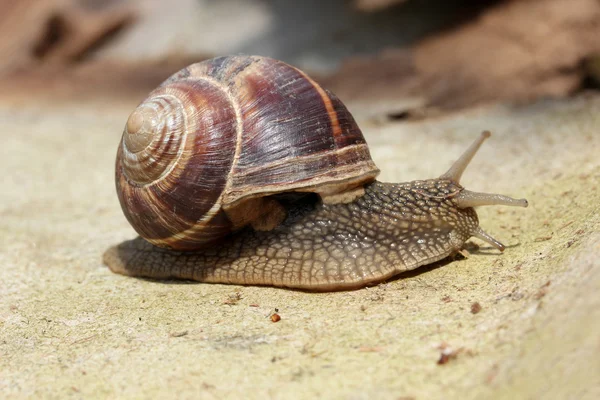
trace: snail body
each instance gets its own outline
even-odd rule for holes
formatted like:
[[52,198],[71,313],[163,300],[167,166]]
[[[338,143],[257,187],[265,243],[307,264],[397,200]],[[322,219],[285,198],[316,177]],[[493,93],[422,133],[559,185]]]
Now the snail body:
[[401,272],[440,260],[460,250],[465,241],[474,235],[503,251],[504,246],[481,229],[473,206],[499,204],[527,207],[527,200],[467,191],[458,183],[462,173],[489,132],[484,132],[441,178],[396,184],[376,182],[377,170],[360,129],[342,102],[294,67],[273,59],[251,56],[235,56],[213,59],[187,67],[162,83],[129,117],[117,155],[116,172],[117,191],[124,213],[141,237],[108,249],[103,260],[116,273],[134,276],[190,279],[205,282],[280,286],[316,290],[352,289],[379,282]]

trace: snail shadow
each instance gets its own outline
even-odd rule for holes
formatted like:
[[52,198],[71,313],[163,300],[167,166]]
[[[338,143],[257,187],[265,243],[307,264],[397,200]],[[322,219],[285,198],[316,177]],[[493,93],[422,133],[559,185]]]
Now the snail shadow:
[[[463,251],[466,251],[466,257],[461,251],[433,263],[421,266],[411,270],[399,273],[381,282],[366,286],[376,286],[383,283],[389,283],[409,278],[415,278],[435,270],[446,266],[452,263],[464,261],[466,260],[471,256],[496,257],[503,255],[498,250],[491,246],[481,247],[474,243],[469,242],[464,246]],[[507,246],[506,249],[514,248],[520,246],[520,244],[516,244]]]

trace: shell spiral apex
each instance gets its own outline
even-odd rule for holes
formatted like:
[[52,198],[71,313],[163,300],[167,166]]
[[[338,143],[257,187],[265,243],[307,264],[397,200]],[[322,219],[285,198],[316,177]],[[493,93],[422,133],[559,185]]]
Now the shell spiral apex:
[[162,178],[169,172],[177,161],[184,146],[186,131],[186,125],[183,107],[175,96],[159,95],[148,99],[137,108],[130,116],[126,124],[123,134],[122,146],[123,164],[123,172],[131,182],[140,186],[149,184]]

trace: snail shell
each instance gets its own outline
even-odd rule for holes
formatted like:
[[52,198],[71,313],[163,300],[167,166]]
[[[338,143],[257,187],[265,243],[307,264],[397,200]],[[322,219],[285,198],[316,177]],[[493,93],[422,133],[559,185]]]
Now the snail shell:
[[198,249],[216,241],[258,218],[251,213],[257,209],[271,210],[275,221],[280,221],[275,203],[269,208],[266,196],[284,192],[315,192],[325,197],[374,180],[379,171],[372,160],[362,133],[349,112],[337,97],[324,89],[298,69],[277,60],[254,56],[230,56],[217,58],[189,66],[171,76],[148,96],[128,118],[118,150],[116,165],[116,185],[121,206],[129,222],[140,235],[154,245],[181,250]]

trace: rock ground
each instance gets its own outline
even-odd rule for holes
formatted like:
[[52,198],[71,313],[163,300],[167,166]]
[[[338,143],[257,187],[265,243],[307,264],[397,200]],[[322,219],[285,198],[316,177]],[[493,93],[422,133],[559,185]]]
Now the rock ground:
[[[85,102],[67,101],[49,105],[1,100],[0,105],[2,191],[0,197],[0,390],[3,398],[319,398],[590,398],[600,398],[600,297],[600,217],[599,208],[600,160],[600,96],[583,95],[578,98],[516,106],[492,106],[425,121],[385,123],[366,120],[356,113],[385,181],[406,180],[440,175],[483,128],[494,132],[462,179],[471,190],[494,191],[529,199],[530,209],[495,207],[480,210],[481,226],[509,246],[503,255],[476,240],[468,243],[469,256],[418,269],[386,284],[356,291],[318,294],[262,287],[249,287],[141,280],[112,274],[100,261],[105,248],[135,235],[120,211],[114,190],[113,169],[115,151],[125,119],[135,102],[103,100]],[[268,317],[277,309],[282,321],[275,323]]]

